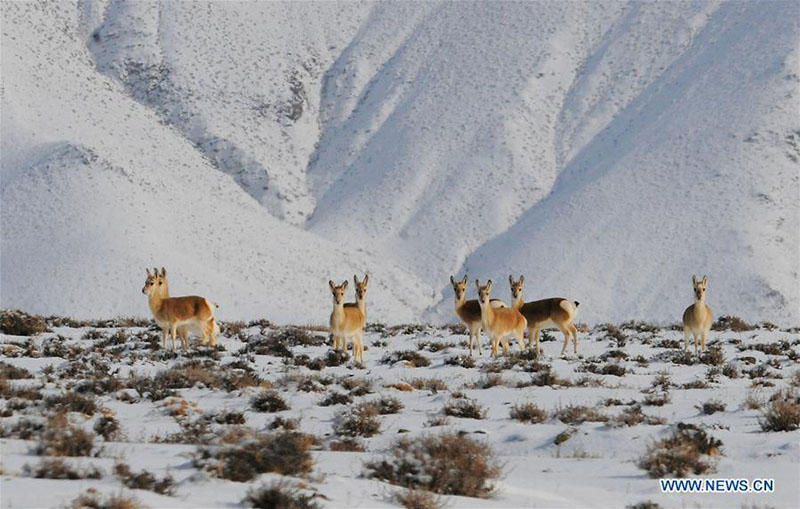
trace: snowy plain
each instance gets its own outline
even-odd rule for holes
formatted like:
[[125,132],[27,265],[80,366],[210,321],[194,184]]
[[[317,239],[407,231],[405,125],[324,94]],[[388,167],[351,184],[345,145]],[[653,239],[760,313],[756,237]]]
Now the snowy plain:
[[[218,349],[198,348],[176,354],[159,349],[158,331],[144,327],[61,326],[33,338],[2,335],[3,363],[27,370],[30,377],[7,380],[14,388],[41,392],[42,400],[16,398],[15,410],[2,418],[2,506],[7,508],[64,506],[91,488],[102,497],[116,495],[131,497],[147,507],[233,507],[242,502],[249,490],[281,476],[263,473],[247,483],[222,479],[195,463],[201,449],[235,445],[236,430],[267,431],[277,418],[298,420],[298,429],[315,437],[313,470],[306,476],[287,478],[325,507],[396,507],[391,495],[401,488],[366,477],[364,463],[389,454],[395,439],[453,430],[490,445],[503,468],[490,498],[442,496],[447,507],[623,507],[651,500],[663,507],[796,507],[800,501],[797,480],[800,451],[797,432],[763,431],[760,425],[771,394],[800,382],[797,361],[800,345],[797,330],[713,331],[708,345],[720,355],[697,358],[683,353],[682,332],[637,324],[594,328],[581,334],[579,357],[560,358],[561,338],[542,342],[543,356],[539,363],[520,357],[514,344],[512,356],[495,359],[475,354],[475,367],[464,367],[467,335],[455,327],[375,326],[366,334],[365,366],[319,364],[331,351],[326,332],[276,327],[263,323],[228,327]],[[723,442],[713,472],[699,477],[774,478],[775,493],[715,494],[661,494],[658,482],[637,465],[649,446],[673,432],[677,423],[693,424]],[[97,409],[67,413],[70,423],[96,436],[92,456],[62,458],[73,468],[86,471],[93,466],[102,471],[101,479],[64,480],[38,479],[25,471],[48,458],[37,456],[36,426],[56,409],[47,400],[67,390],[93,400]],[[372,437],[355,437],[363,452],[333,451],[335,414],[360,402],[396,397],[402,406],[397,413],[378,416],[381,429]],[[175,481],[172,496],[123,487],[113,467],[119,463]],[[484,419],[445,416],[442,409],[451,402],[472,399],[487,411]],[[290,408],[278,411],[256,411],[251,400],[266,388],[277,391]],[[512,407],[531,402],[547,413],[541,423],[529,424],[510,418]],[[600,415],[586,422],[573,422],[557,413],[573,406],[586,406]],[[97,421],[109,413],[119,422],[117,434],[105,440],[95,433]],[[221,373],[229,381],[247,370],[257,381],[226,388],[216,385],[209,373]],[[619,424],[616,418],[637,405],[651,422]],[[140,381],[161,377],[173,391],[158,393]],[[351,403],[322,406],[332,394],[350,395]],[[218,417],[230,412],[241,413],[239,424],[219,424]],[[418,353],[424,360],[397,360],[401,351]],[[712,400],[723,408],[708,415],[701,407]],[[206,367],[203,373],[180,370],[194,362]],[[23,441],[18,435],[27,428],[35,434]],[[559,445],[554,441],[565,431],[569,437]],[[275,349],[270,354],[252,347]]]

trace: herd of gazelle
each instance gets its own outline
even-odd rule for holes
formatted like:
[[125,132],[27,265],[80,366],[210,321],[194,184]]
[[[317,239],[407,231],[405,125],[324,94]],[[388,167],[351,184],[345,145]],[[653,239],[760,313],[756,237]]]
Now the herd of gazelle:
[[[578,331],[574,323],[580,302],[562,298],[551,298],[527,302],[522,299],[524,276],[515,281],[513,276],[509,276],[512,298],[511,308],[500,300],[490,298],[493,283],[489,279],[484,286],[476,279],[478,300],[466,300],[468,277],[457,281],[451,274],[450,279],[455,295],[455,312],[469,331],[469,355],[473,355],[473,341],[477,342],[478,350],[482,355],[481,332],[485,331],[490,336],[491,356],[497,356],[499,346],[502,341],[504,355],[509,353],[509,337],[516,338],[523,352],[530,350],[535,342],[535,356],[540,354],[539,339],[540,331],[547,328],[556,328],[565,335],[561,355],[565,357],[571,336],[573,341],[573,351],[577,354]],[[165,349],[167,337],[171,337],[173,350],[177,335],[185,349],[188,345],[188,333],[202,336],[202,342],[214,346],[220,329],[213,315],[217,306],[205,298],[197,296],[169,297],[167,271],[162,267],[161,271],[146,269],[147,279],[141,292],[147,295],[150,308],[156,322],[162,328],[162,344]],[[367,274],[361,281],[354,275],[356,302],[345,302],[348,280],[338,285],[329,280],[329,285],[333,298],[333,309],[330,316],[329,327],[334,350],[346,352],[348,339],[352,340],[354,361],[363,364],[363,336],[367,318],[366,299],[369,278]],[[684,349],[689,350],[689,335],[693,336],[696,355],[700,337],[700,348],[705,349],[707,337],[713,321],[712,311],[704,301],[708,280],[707,275],[700,280],[693,276],[692,281],[696,301],[686,309],[683,315]],[[524,335],[526,328],[528,332],[527,345]]]

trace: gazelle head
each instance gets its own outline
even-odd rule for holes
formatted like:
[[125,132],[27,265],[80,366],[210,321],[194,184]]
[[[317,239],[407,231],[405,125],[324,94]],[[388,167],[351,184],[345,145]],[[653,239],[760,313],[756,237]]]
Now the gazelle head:
[[524,275],[521,275],[518,281],[514,281],[513,276],[509,275],[509,280],[511,288],[512,298],[514,300],[521,299],[523,290],[524,282]]
[[708,281],[707,275],[704,275],[702,280],[698,281],[694,274],[692,280],[694,292],[697,300],[704,300]]
[[329,284],[333,297],[334,305],[339,305],[343,303],[345,297],[345,293],[348,285],[348,281],[346,280],[340,285],[336,286],[333,281],[329,280]]
[[356,275],[354,275],[354,279],[356,295],[356,300],[360,301],[365,299],[368,285],[369,278],[368,274],[365,274],[364,279],[360,281]]
[[458,301],[464,300],[468,280],[468,276],[466,274],[463,279],[459,281],[455,280],[451,274],[450,281],[452,286],[455,293],[456,299]]
[[490,294],[492,287],[492,279],[488,280],[486,285],[481,285],[479,281],[476,278],[476,285],[478,290],[479,302],[482,307],[490,305]]
[[150,269],[146,269],[146,273],[147,277],[143,288],[142,289],[142,293],[149,296],[156,295],[160,292],[160,289],[163,285],[163,281],[159,279],[159,276],[157,271],[151,275]]

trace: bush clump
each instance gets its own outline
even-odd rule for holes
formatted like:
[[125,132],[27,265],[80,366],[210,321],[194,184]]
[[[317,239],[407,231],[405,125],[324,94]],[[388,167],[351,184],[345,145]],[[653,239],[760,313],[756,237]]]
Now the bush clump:
[[315,509],[320,506],[314,501],[315,495],[304,494],[296,487],[285,481],[274,481],[269,484],[264,484],[256,488],[249,490],[246,497],[242,502],[242,506],[258,509]]
[[0,313],[0,331],[6,334],[20,336],[32,336],[50,331],[46,323],[42,317],[38,315],[31,315],[19,310],[2,310]]
[[547,420],[548,416],[547,412],[538,407],[537,405],[531,402],[521,404],[517,404],[513,406],[510,412],[510,416],[511,418],[522,422],[534,424],[543,422]]
[[584,422],[608,422],[608,416],[589,407],[580,405],[569,405],[558,409],[554,416],[566,424],[580,424]]
[[670,476],[681,478],[691,473],[699,475],[711,472],[713,467],[708,458],[713,458],[719,454],[722,442],[707,435],[705,431],[690,424],[679,423],[671,436],[651,445],[645,455],[640,459],[639,466],[648,472],[652,478],[658,478]]
[[271,413],[290,409],[289,406],[276,390],[265,390],[252,398],[251,405],[253,409],[259,412],[266,412]]
[[800,428],[800,395],[792,389],[788,389],[784,391],[779,391],[772,395],[760,420],[760,425],[764,431],[793,431]]
[[35,450],[36,454],[43,456],[90,456],[92,452],[94,444],[93,435],[77,427],[69,425],[65,414],[57,414],[49,419],[46,426],[41,434],[40,441]]
[[743,332],[753,330],[755,327],[749,324],[737,316],[721,316],[712,324],[712,330],[719,331],[726,330],[730,330],[734,332]]
[[132,472],[127,464],[118,463],[114,468],[114,472],[120,479],[127,488],[148,490],[162,495],[166,495],[170,496],[174,494],[175,486],[174,480],[170,474],[159,480],[151,473],[147,471],[142,471],[138,473]]
[[379,414],[382,415],[396,414],[401,411],[404,407],[403,403],[397,398],[389,396],[384,396],[375,402]]
[[292,476],[305,475],[311,472],[313,465],[313,460],[309,451],[314,442],[311,436],[296,431],[283,431],[274,433],[258,434],[251,439],[237,445],[224,448],[218,451],[214,457],[216,463],[203,465],[204,461],[212,457],[207,450],[201,451],[198,463],[208,468],[220,477],[239,482],[246,482],[263,473],[275,473]]
[[334,432],[337,436],[344,437],[370,437],[376,434],[380,431],[380,424],[378,408],[373,403],[362,403],[345,409],[337,413],[334,417]]
[[500,476],[500,466],[489,446],[457,433],[444,433],[413,438],[404,437],[394,442],[389,456],[366,464],[367,476],[411,489],[422,489],[441,494],[475,497],[487,497],[494,489],[493,481]]
[[444,408],[444,414],[448,416],[475,419],[485,419],[487,414],[487,410],[475,400],[467,398],[458,398],[447,403]]
[[720,401],[716,400],[710,400],[703,403],[699,408],[704,415],[711,415],[717,412],[725,411],[726,405]]
[[403,361],[412,367],[418,368],[419,367],[426,367],[430,365],[430,360],[419,352],[412,350],[407,350],[403,351],[397,351],[390,354],[388,353],[382,358],[381,362],[387,364]]

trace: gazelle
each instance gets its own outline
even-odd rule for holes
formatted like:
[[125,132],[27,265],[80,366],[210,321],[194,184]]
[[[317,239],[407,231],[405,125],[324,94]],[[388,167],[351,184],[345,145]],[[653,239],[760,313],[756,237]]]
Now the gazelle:
[[177,328],[184,325],[188,326],[193,329],[197,328],[203,331],[203,342],[206,342],[208,336],[214,333],[214,323],[213,317],[214,305],[206,299],[198,296],[191,296],[172,298],[161,297],[161,289],[163,285],[163,280],[159,281],[158,275],[150,273],[149,269],[146,269],[147,278],[141,292],[148,296],[148,302],[152,313],[157,323],[162,329],[162,346],[166,349],[166,336],[171,335],[172,345],[174,350]]
[[[477,342],[479,354],[482,355],[481,335],[482,325],[481,311],[480,306],[477,300],[466,300],[466,290],[468,279],[467,275],[460,281],[456,281],[452,274],[450,280],[455,296],[455,312],[468,329],[469,333],[469,355],[472,356],[473,350],[473,337]],[[506,307],[504,303],[499,299],[491,299],[490,303],[494,307]]]
[[[332,280],[328,282],[333,296],[333,308],[330,318],[330,332],[334,338],[334,348],[340,345],[346,352],[347,339],[352,337],[354,346],[353,351],[354,361],[363,364],[363,331],[366,321],[366,313],[365,302],[362,302],[363,310],[357,303],[353,306],[345,306],[344,297],[349,282],[345,280],[341,285],[335,285]],[[366,290],[367,277],[365,277],[364,290]]]
[[519,310],[527,320],[528,334],[528,346],[535,342],[536,353],[537,359],[540,353],[539,339],[540,329],[556,327],[565,335],[565,341],[560,355],[565,356],[569,341],[570,335],[572,335],[575,353],[577,356],[577,329],[573,323],[577,313],[579,302],[561,298],[551,298],[524,303],[522,296],[525,276],[521,275],[518,281],[514,281],[513,276],[509,275],[512,294],[512,308]]
[[[177,328],[177,334],[180,339],[184,349],[188,349],[188,337],[189,333],[193,333],[204,338],[206,338],[201,328],[193,327],[191,323],[186,325],[182,325]],[[160,274],[157,268],[154,268],[154,272],[157,278],[161,294],[162,299],[170,297],[169,293],[168,280],[166,269],[162,266]],[[218,322],[212,317],[213,324],[210,339],[210,346],[215,347],[217,340],[220,331]]]
[[695,354],[698,355],[698,335],[701,339],[701,349],[706,349],[706,340],[713,321],[712,311],[709,306],[705,304],[705,296],[708,280],[707,276],[704,275],[702,280],[698,281],[695,275],[692,276],[692,282],[695,295],[695,302],[684,310],[683,319],[683,327],[685,343],[685,350],[688,351],[689,347],[689,335],[691,334],[694,338]]
[[483,327],[490,336],[492,356],[497,356],[499,340],[503,341],[504,355],[509,353],[508,335],[517,338],[523,353],[525,349],[524,332],[527,326],[527,319],[516,309],[504,307],[495,308],[491,305],[490,294],[493,282],[489,280],[483,287],[476,278],[476,284],[478,291]]
[[[344,308],[358,308],[364,316],[364,321],[366,322],[367,313],[366,312],[366,294],[368,286],[369,277],[366,273],[362,281],[358,280],[357,275],[354,275],[354,279],[356,298],[356,302],[348,302],[344,304]],[[341,348],[344,352],[347,352],[347,338],[343,336]],[[355,354],[355,345],[354,347],[354,356]],[[336,345],[334,345],[334,349],[336,349]]]

